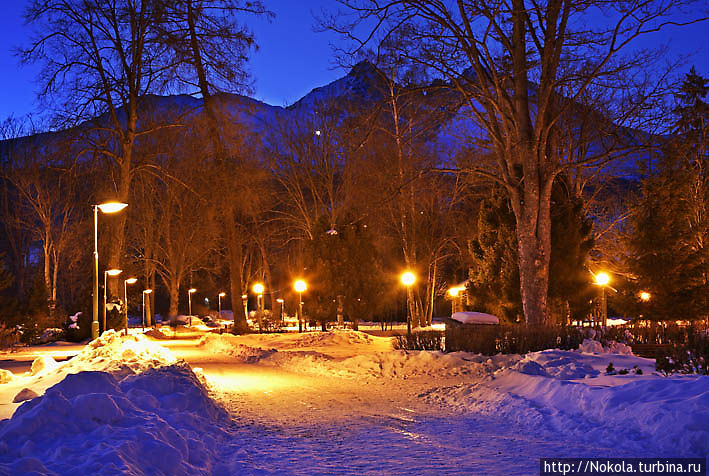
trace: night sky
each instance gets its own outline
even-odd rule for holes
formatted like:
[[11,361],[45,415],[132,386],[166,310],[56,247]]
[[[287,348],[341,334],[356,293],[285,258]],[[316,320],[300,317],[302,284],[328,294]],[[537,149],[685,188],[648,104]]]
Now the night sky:
[[[333,68],[333,56],[330,43],[339,41],[338,36],[331,33],[317,33],[313,31],[313,13],[317,13],[323,8],[335,9],[338,4],[333,0],[264,0],[267,6],[277,15],[270,23],[261,19],[249,21],[261,49],[253,55],[250,68],[254,79],[255,93],[254,97],[272,105],[285,105],[293,103],[314,88],[328,83],[344,75],[344,71]],[[36,111],[35,98],[37,87],[35,81],[36,68],[20,66],[12,51],[14,47],[27,42],[28,36],[22,17],[25,1],[21,0],[4,1],[0,24],[0,121],[10,115],[19,116]],[[669,40],[672,56],[680,54],[693,54],[689,64],[694,64],[700,74],[709,75],[709,51],[706,47],[709,37],[709,22],[684,29],[671,28],[661,34],[656,34],[646,42],[651,45]]]

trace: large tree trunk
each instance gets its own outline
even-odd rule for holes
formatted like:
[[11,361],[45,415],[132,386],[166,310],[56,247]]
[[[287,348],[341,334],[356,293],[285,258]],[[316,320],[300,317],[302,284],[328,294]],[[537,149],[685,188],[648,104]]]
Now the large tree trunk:
[[550,212],[551,178],[540,186],[525,182],[524,199],[521,203],[513,196],[511,201],[516,220],[521,299],[527,326],[537,326],[547,324],[548,312],[548,297],[549,269],[551,249],[551,219]]
[[179,283],[172,281],[169,286],[169,296],[170,300],[169,309],[169,317],[171,320],[177,316],[179,312],[178,310],[179,304]]

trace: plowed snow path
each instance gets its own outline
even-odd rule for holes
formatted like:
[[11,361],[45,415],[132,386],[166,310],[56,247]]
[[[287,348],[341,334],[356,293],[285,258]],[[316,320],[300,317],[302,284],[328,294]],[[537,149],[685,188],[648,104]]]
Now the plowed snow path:
[[621,456],[617,449],[576,444],[544,428],[523,428],[492,417],[457,413],[425,402],[417,396],[432,387],[430,382],[375,379],[359,382],[346,379],[305,376],[258,364],[237,364],[201,363],[204,374],[221,389],[215,396],[236,418],[235,436],[243,441],[243,451],[225,457],[238,463],[243,474],[355,474],[359,475],[390,474],[464,474],[469,475],[538,474],[540,457]]

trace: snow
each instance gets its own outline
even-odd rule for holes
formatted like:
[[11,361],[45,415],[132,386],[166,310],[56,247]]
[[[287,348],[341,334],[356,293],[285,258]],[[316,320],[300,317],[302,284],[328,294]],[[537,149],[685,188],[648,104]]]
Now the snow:
[[[153,333],[157,341],[142,335],[121,336],[110,331],[65,362],[37,359],[38,372],[12,376],[0,388],[0,408],[4,409],[23,388],[41,395],[23,403],[10,419],[0,421],[0,474],[218,474],[537,474],[539,457],[709,456],[709,376],[663,376],[655,371],[653,360],[636,357],[621,345],[604,346],[587,340],[575,351],[549,350],[520,356],[392,350],[393,339],[343,329],[325,333],[317,332],[236,336],[193,332],[172,340],[169,333]],[[616,370],[629,369],[626,375],[605,373],[610,362]]]
[[493,315],[479,312],[455,312],[451,317],[452,319],[465,324],[499,324],[499,318]]

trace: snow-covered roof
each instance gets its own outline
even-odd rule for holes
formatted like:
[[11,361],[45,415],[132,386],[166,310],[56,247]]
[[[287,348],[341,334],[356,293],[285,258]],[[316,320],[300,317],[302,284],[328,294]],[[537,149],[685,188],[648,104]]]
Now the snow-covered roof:
[[456,312],[450,317],[454,320],[464,324],[499,324],[499,318],[496,316],[490,314],[478,312]]

